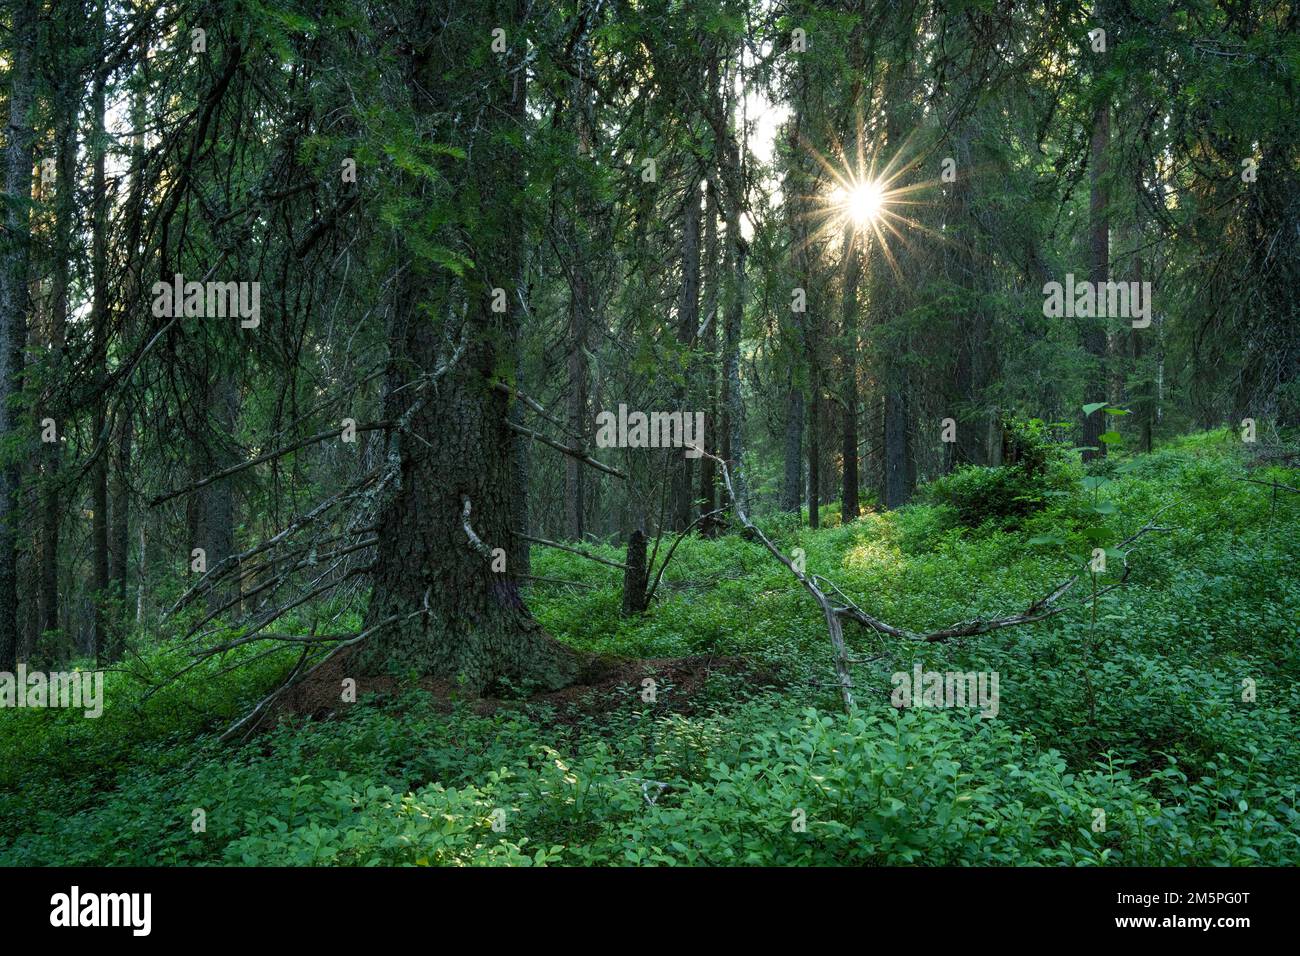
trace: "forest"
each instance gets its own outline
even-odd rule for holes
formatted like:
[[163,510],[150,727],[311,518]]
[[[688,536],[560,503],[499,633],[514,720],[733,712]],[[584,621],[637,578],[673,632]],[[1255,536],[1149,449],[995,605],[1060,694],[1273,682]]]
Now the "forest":
[[1300,865],[1300,3],[1263,0],[6,0],[0,6],[0,787],[0,867],[1283,867]]

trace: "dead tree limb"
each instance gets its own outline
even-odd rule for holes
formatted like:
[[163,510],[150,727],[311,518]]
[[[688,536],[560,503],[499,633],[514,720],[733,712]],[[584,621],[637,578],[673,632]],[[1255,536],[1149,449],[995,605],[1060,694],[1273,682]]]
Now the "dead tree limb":
[[569,552],[599,563],[625,571],[629,569],[627,565],[597,556],[586,551],[545,539],[532,536],[515,531],[515,535],[529,542]]
[[[1058,605],[1058,601],[1083,578],[1085,566],[1018,614],[989,619],[975,619],[928,632],[916,632],[893,626],[869,614],[844,594],[838,586],[821,576],[805,574],[751,521],[737,498],[726,463],[719,456],[703,453],[719,465],[727,493],[739,521],[775,557],[789,570],[817,602],[823,613],[834,652],[834,663],[841,694],[846,710],[854,708],[850,667],[856,661],[849,657],[843,637],[841,618],[853,620],[883,635],[917,642],[936,643],[958,637],[984,634],[998,629],[1037,622],[1071,609],[1076,605]],[[1170,530],[1154,523],[1156,517],[1178,502],[1171,502],[1155,512],[1141,528],[1121,541],[1117,547],[1121,550],[1150,533]],[[1127,580],[1130,570],[1126,552],[1123,572],[1120,579],[1097,591],[1097,596],[1121,587]],[[844,603],[837,606],[828,598],[827,590]]]
[[540,433],[511,421],[507,420],[506,424],[512,431],[541,442],[589,466],[612,476],[626,480],[627,476],[624,472],[600,462],[577,449],[571,448]]
[[471,502],[468,496],[462,495],[462,525],[468,539],[470,547],[481,556],[489,560],[492,558],[492,550],[481,539],[471,525]]
[[719,508],[699,516],[679,534],[671,546],[657,572],[653,583],[646,597],[646,606],[648,607],[654,597],[663,574],[677,547],[690,531],[706,520],[723,512],[726,508]]
[[[172,499],[195,492],[215,482],[260,464],[291,453],[313,444],[341,435],[347,428],[341,427],[319,433],[248,460],[229,467],[180,489],[175,490],[156,496],[150,500],[149,507],[155,507]],[[355,431],[360,432],[380,430],[390,427],[395,423],[387,421],[378,421],[354,425]]]
[[557,427],[573,438],[582,441],[583,436],[572,431],[561,421],[552,415],[537,401],[524,393],[516,387],[503,382],[498,382],[493,386],[496,390],[520,400],[525,406],[544,419]]
[[1275,481],[1265,481],[1254,479],[1241,477],[1237,477],[1232,480],[1250,483],[1272,488],[1275,490],[1279,489],[1300,495],[1300,489]]
[[735,491],[727,464],[721,457],[702,452],[719,465],[727,493],[732,503],[732,507],[740,523],[755,536],[771,554],[787,568],[816,600],[824,615],[834,653],[834,664],[842,700],[847,712],[855,709],[849,659],[839,615],[835,607],[813,579],[797,568],[748,517]]

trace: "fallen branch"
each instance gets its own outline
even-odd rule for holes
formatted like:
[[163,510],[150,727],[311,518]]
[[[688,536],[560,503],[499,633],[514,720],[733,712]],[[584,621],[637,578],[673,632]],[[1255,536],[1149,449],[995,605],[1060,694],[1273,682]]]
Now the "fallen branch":
[[797,568],[748,517],[736,494],[727,464],[721,457],[704,452],[701,447],[700,452],[719,465],[726,490],[738,519],[744,527],[754,535],[775,558],[788,568],[817,602],[823,613],[834,652],[834,664],[842,700],[847,712],[855,709],[849,660],[839,613],[815,581]]
[[[306,648],[292,672],[281,684],[254,707],[252,711],[235,723],[220,736],[219,742],[224,743],[231,739],[242,727],[249,727],[243,735],[245,738],[257,728],[271,704],[284,692],[309,677],[346,648],[356,645],[376,631],[397,621],[404,618],[400,615],[392,615],[336,646],[317,663],[304,673],[301,668],[311,647]],[[409,618],[426,612],[422,609],[405,616]]]
[[[805,574],[751,521],[738,500],[726,462],[719,457],[698,449],[719,465],[726,490],[739,521],[769,552],[789,570],[817,602],[823,613],[834,653],[834,663],[841,695],[846,711],[854,709],[850,666],[863,660],[849,657],[843,636],[841,617],[853,620],[881,634],[917,642],[934,643],[957,637],[979,635],[1003,628],[1038,622],[1073,608],[1056,603],[1083,578],[1083,568],[1018,614],[992,619],[975,619],[928,632],[916,632],[890,625],[863,610],[832,582],[821,576]],[[1172,502],[1156,512],[1142,527],[1119,543],[1120,551],[1148,533],[1170,530],[1154,524],[1154,518],[1178,502]],[[1128,578],[1130,571],[1126,553],[1121,578],[1096,592],[1097,597],[1122,586]],[[828,590],[844,603],[836,606],[828,596]]]
[[1233,478],[1233,480],[1261,485],[1267,487],[1284,490],[1296,494],[1300,494],[1300,489],[1275,481],[1265,481],[1254,479],[1241,477]]

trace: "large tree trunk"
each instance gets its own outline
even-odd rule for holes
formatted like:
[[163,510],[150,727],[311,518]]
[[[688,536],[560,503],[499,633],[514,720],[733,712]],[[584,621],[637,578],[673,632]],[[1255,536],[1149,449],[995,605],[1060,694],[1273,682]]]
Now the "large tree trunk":
[[[501,676],[554,689],[571,682],[577,675],[576,657],[548,636],[530,614],[510,573],[493,571],[492,549],[510,550],[516,489],[507,419],[508,399],[491,388],[499,357],[496,341],[509,338],[509,316],[494,315],[481,307],[472,309],[464,354],[409,420],[408,433],[396,437],[400,450],[400,485],[382,511],[373,591],[366,624],[368,628],[396,618],[370,637],[358,655],[364,672],[425,673],[461,683],[470,693],[480,693]],[[399,418],[406,412],[412,388],[393,394],[413,378],[402,371],[409,364],[427,374],[446,361],[434,328],[408,306],[395,352],[406,360],[390,365],[389,416]],[[427,280],[424,289],[410,288],[409,303],[427,302]]]
[[[374,584],[365,627],[376,629],[358,651],[357,662],[363,673],[422,673],[451,681],[470,693],[482,693],[500,678],[553,690],[575,681],[579,658],[548,635],[530,614],[509,571],[494,571],[493,549],[510,552],[518,486],[507,419],[509,399],[494,387],[503,361],[511,362],[519,328],[518,251],[524,187],[516,175],[523,165],[514,137],[501,135],[524,115],[524,72],[518,63],[524,52],[518,0],[508,0],[497,10],[477,11],[486,37],[495,26],[505,27],[514,68],[499,70],[487,90],[486,131],[476,143],[469,175],[496,200],[475,225],[473,259],[479,265],[469,282],[463,353],[434,385],[420,382],[449,360],[439,326],[428,317],[443,314],[447,285],[442,267],[415,252],[399,290],[389,336],[386,409],[390,419],[402,419],[405,427],[393,435],[400,464],[399,484],[382,505]],[[445,64],[431,43],[412,52],[408,80],[417,112],[426,115],[441,85]],[[506,312],[491,311],[492,288],[506,289]],[[411,191],[422,188],[408,178]]]

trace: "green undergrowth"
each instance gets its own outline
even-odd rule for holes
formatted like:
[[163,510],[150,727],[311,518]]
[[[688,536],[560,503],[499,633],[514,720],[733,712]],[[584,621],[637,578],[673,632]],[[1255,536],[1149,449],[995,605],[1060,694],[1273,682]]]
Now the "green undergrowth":
[[[1038,623],[940,644],[885,640],[849,622],[845,632],[855,657],[856,712],[846,716],[838,703],[825,627],[815,603],[760,545],[733,535],[681,544],[649,615],[621,620],[619,572],[562,552],[536,549],[533,573],[596,587],[537,586],[528,601],[550,632],[575,647],[626,657],[743,656],[749,669],[715,672],[681,714],[670,682],[648,703],[638,687],[622,688],[615,709],[598,717],[537,706],[480,716],[464,705],[447,714],[418,688],[364,698],[337,719],[280,726],[239,747],[217,745],[216,735],[266,693],[293,662],[280,655],[213,660],[158,691],[152,687],[188,660],[178,647],[140,647],[124,671],[107,674],[104,715],[95,721],[67,711],[0,711],[0,864],[492,865],[497,864],[795,864],[1294,865],[1300,861],[1297,622],[1300,618],[1299,496],[1237,480],[1248,473],[1228,433],[1196,435],[1144,456],[1115,456],[1092,471],[1114,479],[1100,490],[1117,541],[1158,513],[1159,528],[1127,551],[1129,579],[1089,607],[1090,574],[1061,600],[1070,610]],[[1079,466],[1057,465],[1031,506],[980,515],[980,481],[993,488],[1012,479],[972,472],[921,493],[914,506],[815,531],[776,516],[762,522],[773,539],[875,616],[916,632],[1021,610],[1075,572],[1092,513]],[[999,711],[891,707],[893,673],[926,670],[998,673]],[[1300,485],[1296,471],[1263,468],[1250,477]],[[1112,560],[1098,587],[1118,580],[1124,561]]]

